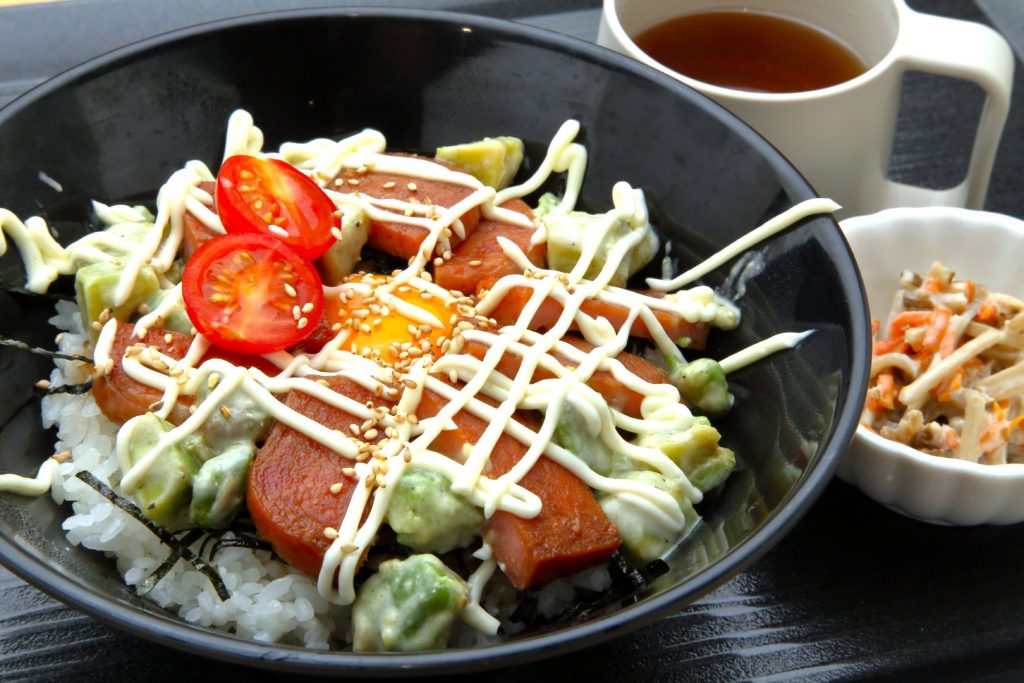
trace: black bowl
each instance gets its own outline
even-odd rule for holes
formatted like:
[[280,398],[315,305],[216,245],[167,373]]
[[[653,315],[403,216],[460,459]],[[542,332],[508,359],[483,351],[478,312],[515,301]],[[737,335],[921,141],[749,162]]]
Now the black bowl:
[[[690,265],[815,192],[779,153],[739,120],[680,83],[618,55],[583,42],[509,23],[453,14],[383,10],[315,10],[277,13],[219,22],[162,35],[100,57],[50,81],[0,111],[0,204],[20,215],[43,215],[67,242],[81,234],[90,212],[89,200],[117,201],[148,196],[187,159],[219,160],[227,115],[238,106],[249,110],[266,134],[268,150],[282,141],[341,135],[368,126],[384,131],[393,147],[415,151],[496,134],[520,135],[534,163],[562,121],[579,118],[590,155],[581,206],[606,211],[613,182],[623,179],[645,190],[653,217],[682,267]],[[797,350],[776,355],[731,377],[738,403],[720,430],[741,461],[739,470],[714,499],[702,503],[705,524],[668,561],[668,571],[646,586],[595,605],[576,616],[491,646],[438,653],[380,656],[317,652],[258,643],[187,624],[127,590],[106,558],[67,544],[59,525],[66,512],[50,499],[0,495],[0,561],[42,590],[111,624],[174,647],[237,662],[310,673],[387,674],[465,670],[526,661],[592,644],[641,626],[706,593],[739,572],[781,538],[820,494],[853,434],[866,384],[868,317],[856,266],[834,219],[824,216],[805,221],[755,250],[759,257],[746,270],[740,330],[713,336],[710,351],[716,358],[778,331],[816,329]],[[48,374],[48,362],[6,348],[0,370],[5,391],[0,400],[0,471],[31,473],[52,450],[53,435],[40,427],[35,380]],[[24,276],[17,255],[9,253],[0,260],[0,333],[46,347],[51,344],[50,303],[20,291]],[[731,287],[728,265],[706,279],[713,286]],[[58,192],[40,172],[62,184]]]

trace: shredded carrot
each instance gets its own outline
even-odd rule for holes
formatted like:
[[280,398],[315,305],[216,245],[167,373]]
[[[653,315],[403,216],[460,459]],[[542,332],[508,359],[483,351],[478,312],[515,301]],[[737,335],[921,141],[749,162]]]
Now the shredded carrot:
[[965,292],[967,303],[969,304],[973,303],[975,297],[976,291],[976,286],[973,280],[969,279],[965,281]]
[[985,301],[979,309],[976,319],[980,322],[992,324],[996,323],[998,319],[998,308],[992,301]]
[[926,276],[923,281],[921,288],[928,292],[935,293],[943,292],[944,287],[941,281],[931,276]]
[[875,379],[875,386],[870,390],[867,403],[868,409],[874,412],[879,412],[883,410],[892,410],[895,405],[896,391],[894,378],[891,372],[880,372]]
[[933,353],[937,351],[942,337],[945,332],[951,317],[951,310],[945,307],[939,305],[934,311],[930,321],[922,343],[922,350]]
[[958,368],[955,373],[943,381],[936,387],[932,391],[938,401],[944,403],[951,402],[953,392],[961,388],[964,375],[964,368]]
[[951,450],[954,450],[958,448],[960,443],[958,434],[952,429],[946,429],[944,436],[947,447]]

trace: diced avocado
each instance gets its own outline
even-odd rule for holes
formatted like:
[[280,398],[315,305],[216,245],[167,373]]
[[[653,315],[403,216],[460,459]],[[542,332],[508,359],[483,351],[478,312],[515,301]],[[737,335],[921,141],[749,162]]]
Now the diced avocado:
[[139,306],[160,288],[158,279],[151,266],[143,266],[136,277],[134,285],[125,302],[119,306],[115,306],[113,301],[124,267],[113,261],[101,261],[79,268],[76,274],[76,293],[84,327],[89,330],[92,322],[99,320],[104,310],[109,311],[108,316],[127,322],[136,312]]
[[403,652],[445,648],[452,622],[458,617],[468,601],[469,588],[465,581],[432,555],[422,554],[403,559],[391,559],[382,563],[378,571],[361,586],[353,607],[354,650],[358,652],[398,651]]
[[[265,438],[274,424],[274,420],[262,406],[243,391],[236,390],[223,399],[212,411],[199,429],[199,433],[213,453],[220,453],[238,441],[257,442]],[[208,383],[201,383],[198,395],[200,403],[206,400],[211,391]]]
[[689,532],[700,519],[692,504],[686,497],[682,486],[653,471],[637,470],[625,474],[620,478],[644,482],[670,494],[677,502],[686,521],[683,529],[679,533],[665,534],[649,523],[642,510],[631,497],[621,496],[614,494],[602,494],[599,498],[599,503],[607,516],[618,528],[623,550],[641,563],[648,563],[663,556],[682,538]]
[[590,432],[586,423],[568,402],[563,405],[562,412],[554,430],[553,441],[572,453],[598,474],[606,476],[629,460],[613,451],[596,435]]
[[248,473],[255,451],[255,447],[252,442],[240,441],[230,446],[218,455],[203,463],[194,479],[192,499],[189,513],[191,521],[196,525],[206,528],[221,529],[229,526],[242,506],[245,496]]
[[341,199],[338,207],[342,212],[340,228],[341,232],[341,239],[336,241],[318,260],[324,284],[331,286],[338,284],[344,277],[352,273],[360,259],[362,250],[368,240],[370,220],[365,210],[357,204]]
[[388,505],[387,522],[397,534],[398,542],[417,551],[443,553],[458,547],[467,547],[480,532],[484,522],[481,511],[463,497],[451,491],[451,482],[441,473],[421,468],[411,468],[400,477]]
[[724,482],[735,467],[735,457],[732,451],[719,445],[720,434],[717,429],[704,422],[697,422],[689,429],[684,431],[642,434],[637,440],[638,445],[659,449],[681,468],[692,484],[703,492],[710,491]]
[[[579,211],[564,212],[552,211],[557,199],[546,199],[547,195],[541,197],[539,218],[546,230],[548,268],[565,272],[571,272],[581,257],[585,244],[592,242],[597,234],[604,235],[585,274],[588,279],[594,279],[604,267],[610,253],[617,242],[637,230],[644,231],[641,240],[623,257],[610,281],[613,286],[625,286],[629,278],[652,260],[659,247],[659,240],[649,223],[632,224],[627,220],[614,218],[611,214],[591,214]],[[608,220],[613,222],[605,231]]]
[[[164,448],[145,474],[139,486],[131,496],[147,518],[164,528],[173,531],[189,527],[189,508],[191,500],[193,479],[199,470],[199,461],[185,447],[175,444]],[[127,434],[127,449],[130,462],[134,465],[156,447],[162,435],[173,429],[171,424],[152,413],[147,413],[126,423],[124,428],[130,430]]]
[[712,417],[721,417],[731,409],[734,399],[728,388],[728,384],[724,370],[718,362],[709,358],[701,358],[684,365],[680,364],[669,368],[669,373],[672,383],[678,388],[685,403]]
[[[158,326],[163,329],[188,335],[192,335],[193,324],[187,313],[182,300],[178,296],[178,301],[162,319]],[[177,296],[174,288],[169,289],[159,289],[148,298],[145,303],[149,310],[154,310],[169,296]]]
[[523,160],[523,143],[519,138],[508,136],[501,136],[494,138],[487,138],[474,142],[440,147],[436,149],[435,158],[451,162],[459,166],[483,183],[497,190],[503,189],[511,184]]

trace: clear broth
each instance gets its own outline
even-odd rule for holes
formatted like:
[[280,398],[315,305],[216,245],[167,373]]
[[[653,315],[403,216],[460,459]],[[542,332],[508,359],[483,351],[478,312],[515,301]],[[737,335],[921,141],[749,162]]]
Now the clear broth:
[[653,59],[675,71],[706,83],[746,91],[779,93],[807,91],[828,87],[854,78],[867,70],[867,65],[854,51],[837,38],[811,25],[773,14],[739,10],[724,10],[692,13],[673,18],[647,29],[634,38],[637,45]]

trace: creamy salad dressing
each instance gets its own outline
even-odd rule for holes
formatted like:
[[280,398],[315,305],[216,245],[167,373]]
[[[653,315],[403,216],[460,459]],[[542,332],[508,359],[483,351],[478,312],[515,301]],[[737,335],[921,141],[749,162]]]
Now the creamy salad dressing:
[[[668,311],[692,321],[735,327],[739,311],[706,287],[674,291],[806,216],[835,210],[838,206],[827,199],[805,201],[745,236],[704,263],[671,280],[648,280],[653,288],[670,293],[661,298],[607,285],[642,235],[638,229],[616,243],[596,278],[585,279],[602,238],[619,220],[646,226],[648,219],[643,193],[619,182],[612,192],[613,208],[602,219],[570,274],[536,267],[512,242],[499,238],[501,248],[525,273],[499,279],[454,332],[448,353],[435,359],[429,353],[397,369],[384,368],[346,344],[352,330],[342,328],[320,352],[311,355],[277,352],[266,357],[282,370],[272,377],[216,359],[202,360],[209,343],[198,333],[181,361],[144,347],[148,330],[158,327],[180,301],[180,286],[134,325],[139,346],[120,360],[127,375],[164,393],[153,412],[167,418],[180,396],[196,396],[204,383],[211,391],[184,422],[162,435],[156,447],[133,464],[125,448],[133,422],[126,423],[116,440],[122,490],[131,494],[162,452],[197,430],[232,393],[241,391],[276,419],[347,458],[358,460],[361,442],[353,435],[328,428],[287,407],[277,396],[298,390],[359,418],[376,418],[382,435],[377,456],[353,465],[358,481],[346,513],[335,529],[325,530],[332,539],[317,581],[321,595],[345,605],[355,599],[354,577],[363,553],[375,539],[399,477],[411,466],[442,472],[454,488],[490,516],[500,509],[527,518],[540,513],[540,498],[517,484],[542,455],[552,459],[596,490],[625,497],[653,530],[677,535],[687,524],[675,498],[645,482],[601,476],[551,438],[564,405],[570,406],[606,445],[682,485],[689,500],[697,503],[702,495],[664,452],[625,441],[618,429],[640,434],[687,429],[694,419],[673,385],[647,383],[616,360],[637,321],[643,321],[660,352],[682,361],[682,352],[658,322],[655,311]],[[565,195],[553,211],[571,212],[579,195],[587,157],[585,148],[574,142],[580,124],[569,120],[557,131],[539,168],[525,183],[497,192],[468,175],[427,160],[385,154],[385,137],[370,129],[340,141],[318,140],[283,145],[276,155],[314,177],[341,209],[357,204],[374,220],[402,222],[426,228],[429,233],[407,267],[376,286],[355,282],[325,289],[326,296],[373,295],[384,306],[428,327],[441,327],[445,321],[394,294],[398,287],[409,286],[435,296],[457,311],[457,299],[430,281],[427,263],[450,248],[450,235],[465,235],[457,216],[478,205],[484,216],[535,228],[534,243],[546,240],[542,225],[497,204],[535,192],[552,173],[567,173]],[[97,206],[97,215],[114,229],[89,235],[66,248],[59,246],[41,218],[20,219],[0,209],[0,229],[19,245],[28,275],[28,288],[41,292],[61,274],[70,274],[83,264],[118,258],[126,265],[115,300],[126,301],[143,266],[164,273],[179,252],[186,211],[215,231],[224,231],[208,193],[197,186],[214,178],[205,164],[190,162],[159,190],[155,221],[133,208]],[[337,192],[328,184],[344,169],[371,169],[396,175],[458,183],[472,192],[450,208]],[[463,409],[489,423],[461,463],[430,449],[430,445]],[[639,420],[615,410],[584,383],[599,369],[644,397]],[[476,554],[484,562],[470,578],[471,603],[462,616],[475,627],[494,633],[498,622],[479,606],[480,595],[496,564],[486,543]],[[246,112],[235,112],[229,122],[224,155],[261,153],[263,136]],[[527,287],[532,291],[517,323],[498,330],[472,324],[476,316],[488,316],[513,287]],[[325,373],[340,374],[398,404],[383,413],[333,391],[316,380]],[[721,362],[727,373],[797,343],[808,334],[786,334],[766,340]],[[490,453],[504,434],[527,446],[524,457],[502,477],[487,477]],[[631,312],[618,331],[606,320],[581,313],[580,305],[590,297],[623,306]],[[98,372],[109,372],[117,360],[111,357],[116,320],[102,328],[93,358]],[[563,306],[557,321],[543,334],[527,330],[530,319],[547,298]],[[437,415],[415,421],[395,417],[415,414],[424,390],[438,393],[446,402]],[[36,479],[0,479],[0,488],[29,492],[48,482],[54,466],[47,460]],[[537,431],[511,418],[523,407],[544,410],[544,419]],[[588,353],[560,340],[573,324],[595,348]],[[517,354],[521,366],[512,378],[494,372],[504,354]],[[121,225],[149,226],[131,241],[115,237]],[[487,346],[481,359],[461,352],[468,341]],[[554,377],[532,382],[536,368],[546,369]]]

